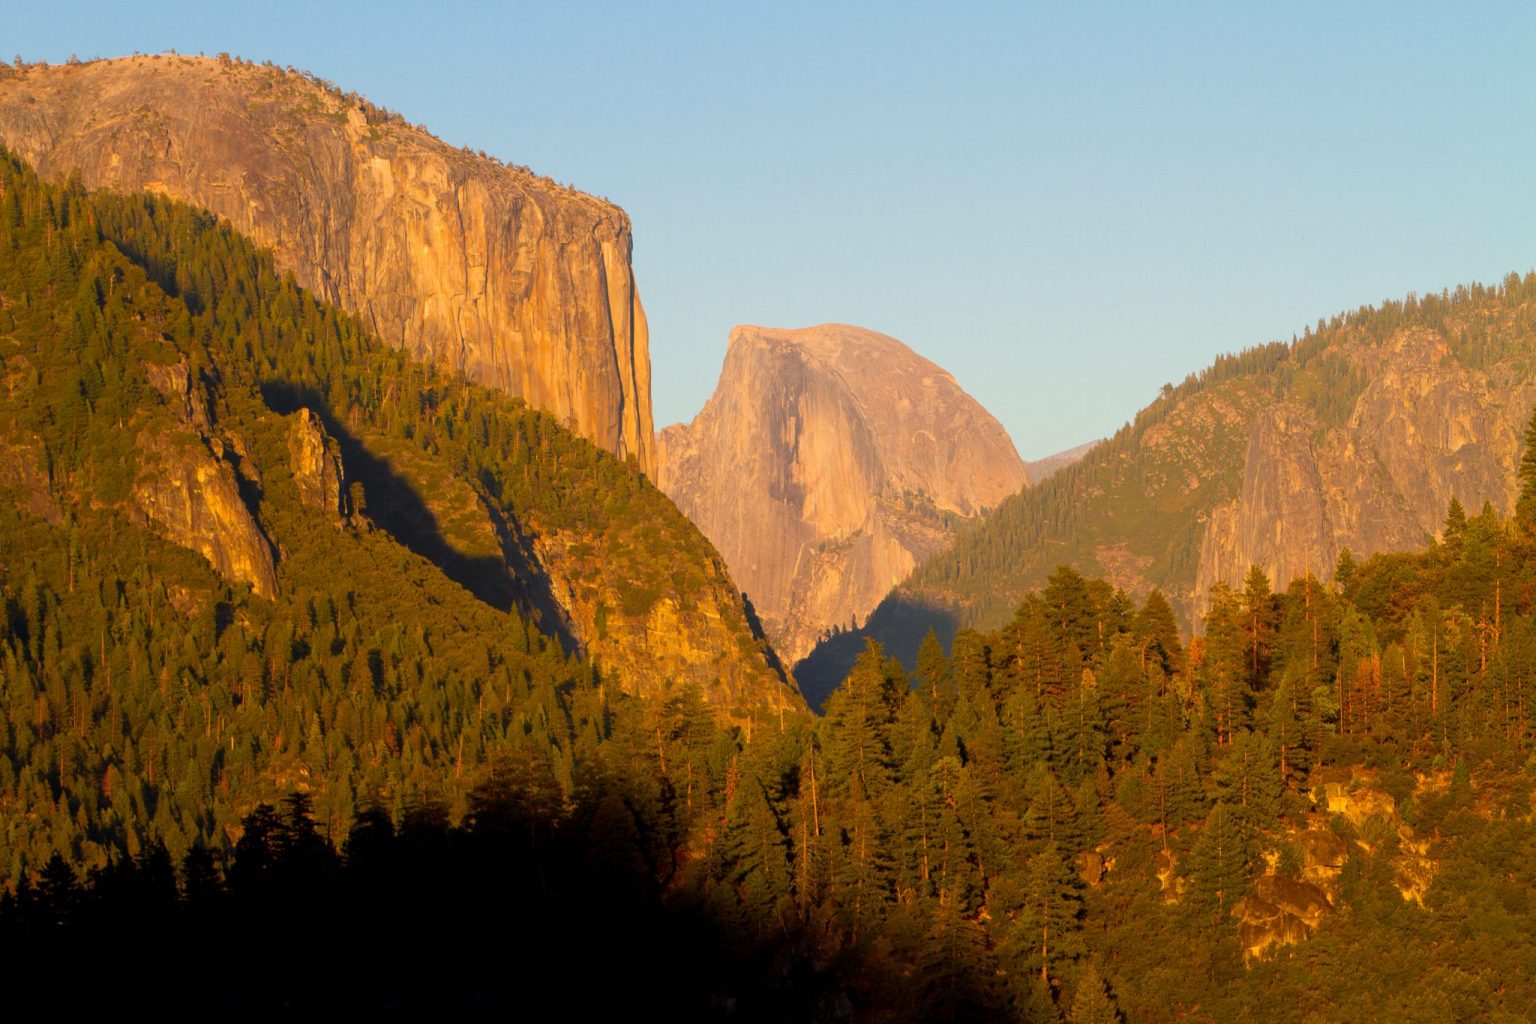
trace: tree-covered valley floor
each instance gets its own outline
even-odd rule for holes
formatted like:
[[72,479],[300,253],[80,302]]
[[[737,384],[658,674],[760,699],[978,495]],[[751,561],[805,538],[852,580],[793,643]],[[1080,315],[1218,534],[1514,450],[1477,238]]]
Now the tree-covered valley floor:
[[[322,400],[333,420],[431,446],[507,487],[509,505],[582,493],[603,508],[550,514],[646,517],[654,498],[545,418],[440,382],[290,285],[228,230],[164,201],[52,188],[8,162],[0,211],[0,337],[6,362],[0,544],[0,967],[10,1007],[154,1009],[162,1016],[606,1016],[658,1010],[675,1020],[1526,1021],[1536,1014],[1536,862],[1530,708],[1536,671],[1536,451],[1521,468],[1523,498],[1512,520],[1450,508],[1442,538],[1424,552],[1341,562],[1334,579],[1217,588],[1199,638],[1184,643],[1160,593],[1140,602],[1064,567],[996,633],[959,632],[950,653],[927,641],[913,675],[871,646],[816,719],[712,709],[696,686],[632,697],[519,614],[460,585],[356,511],[340,526],[294,500],[275,409],[295,387]],[[270,531],[289,540],[280,595],[260,597],[125,513],[142,433],[178,423],[143,381],[142,365],[185,358],[218,384],[217,411],[247,428]]]

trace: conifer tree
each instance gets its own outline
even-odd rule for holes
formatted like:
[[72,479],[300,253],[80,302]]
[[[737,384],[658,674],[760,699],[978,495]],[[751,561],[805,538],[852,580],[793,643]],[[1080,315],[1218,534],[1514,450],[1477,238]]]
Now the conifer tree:
[[1277,772],[1282,784],[1293,778],[1304,776],[1311,768],[1314,733],[1308,726],[1311,708],[1311,698],[1303,666],[1298,663],[1287,663],[1270,703],[1267,727],[1269,738],[1277,753]]
[[1122,1018],[1109,993],[1105,982],[1094,963],[1090,961],[1080,971],[1075,994],[1067,1018],[1069,1024],[1119,1024]]
[[1212,701],[1216,742],[1223,746],[1239,731],[1248,726],[1251,706],[1251,675],[1248,642],[1244,629],[1245,617],[1241,602],[1228,585],[1218,582],[1211,590],[1211,606],[1205,621],[1205,655],[1203,668],[1207,689]]
[[727,881],[734,887],[743,919],[759,926],[785,927],[791,896],[792,879],[786,840],[779,817],[762,783],[757,778],[748,778],[739,786],[728,810],[727,831],[722,853],[728,868]]
[[1183,654],[1177,622],[1170,604],[1159,589],[1154,588],[1148,594],[1133,622],[1132,628],[1144,665],[1149,658],[1158,662],[1165,675],[1176,675],[1181,671]]
[[1517,473],[1517,479],[1519,488],[1515,511],[1515,518],[1518,527],[1527,534],[1536,534],[1536,409],[1533,409],[1524,434],[1522,454]]
[[1460,544],[1465,536],[1467,528],[1467,518],[1464,508],[1457,497],[1453,495],[1449,502],[1441,536],[1442,543],[1453,552],[1459,549]]
[[1214,772],[1214,779],[1222,797],[1233,813],[1238,814],[1249,829],[1270,828],[1278,816],[1281,782],[1275,749],[1264,734],[1244,730],[1235,737],[1224,753]]
[[925,1021],[954,1021],[958,1022],[1000,1019],[1003,997],[997,982],[996,958],[989,947],[985,930],[974,921],[966,918],[953,905],[941,902],[922,941],[920,956],[914,967],[917,978],[920,1018]]
[[1245,895],[1248,887],[1249,845],[1240,817],[1226,802],[1217,802],[1210,811],[1190,855],[1191,893],[1197,905],[1207,913],[1211,922],[1219,926],[1225,921],[1233,905]]
[[1166,757],[1158,763],[1154,778],[1161,813],[1168,829],[1175,830],[1199,820],[1204,815],[1207,801],[1200,775],[1194,737],[1182,736]]
[[934,717],[941,719],[947,717],[948,705],[953,699],[954,681],[949,662],[933,628],[930,627],[919,648],[916,661],[915,674],[919,691],[928,703]]
[[894,708],[907,691],[898,666],[886,659],[882,648],[871,640],[860,655],[846,680],[827,700],[821,728],[826,738],[823,748],[826,763],[828,792],[839,796],[855,788],[868,798],[879,800],[895,781],[890,734],[894,719]]
[[1277,613],[1268,575],[1255,563],[1247,573],[1242,601],[1249,673],[1248,678],[1250,688],[1256,690],[1262,688],[1267,673],[1274,635],[1277,629]]
[[1080,948],[1082,905],[1082,883],[1066,854],[1052,841],[1028,860],[1024,885],[1025,897],[1021,926],[1034,945],[1032,958],[1042,982],[1050,983],[1052,966],[1076,955]]

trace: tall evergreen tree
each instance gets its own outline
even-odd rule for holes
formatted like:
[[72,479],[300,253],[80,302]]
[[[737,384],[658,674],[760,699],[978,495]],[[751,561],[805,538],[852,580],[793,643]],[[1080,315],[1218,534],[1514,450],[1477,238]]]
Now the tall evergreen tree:
[[1517,479],[1519,488],[1515,512],[1516,523],[1527,535],[1536,534],[1536,409],[1533,410],[1524,433],[1522,454],[1517,473]]
[[1067,1016],[1068,1024],[1120,1024],[1121,1016],[1097,967],[1090,960],[1079,973],[1076,991]]
[[1205,912],[1212,923],[1219,927],[1226,921],[1233,905],[1247,894],[1250,848],[1241,817],[1227,802],[1217,802],[1210,811],[1190,855],[1191,894],[1197,906]]

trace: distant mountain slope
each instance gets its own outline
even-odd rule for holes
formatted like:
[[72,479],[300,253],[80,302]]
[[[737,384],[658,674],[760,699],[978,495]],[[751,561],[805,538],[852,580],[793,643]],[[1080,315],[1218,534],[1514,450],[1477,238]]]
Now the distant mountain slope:
[[[1123,429],[1072,465],[1004,503],[985,521],[960,533],[953,544],[919,567],[873,614],[867,631],[907,658],[929,625],[945,636],[961,625],[996,627],[1009,619],[1026,593],[1041,586],[1058,563],[1103,577],[1139,599],[1155,587],[1163,590],[1186,627],[1203,614],[1214,582],[1240,583],[1250,565],[1261,565],[1272,580],[1287,580],[1307,570],[1326,579],[1345,548],[1356,557],[1417,547],[1439,531],[1452,496],[1474,511],[1488,501],[1500,514],[1510,511],[1522,430],[1536,400],[1536,275],[1511,275],[1497,287],[1471,286],[1333,317],[1291,344],[1275,343],[1218,359],[1210,368],[1167,390]],[[814,657],[821,686],[834,685],[850,665],[857,636],[846,636]]]
[[647,326],[632,274],[630,221],[617,206],[446,144],[389,112],[302,73],[233,60],[169,55],[52,66],[0,67],[0,141],[56,182],[77,174],[87,187],[153,191],[206,208],[276,254],[276,263],[319,297],[360,315],[374,335],[522,398],[606,449],[654,471]]
[[1097,439],[1036,460],[1028,460],[1025,464],[1032,482],[1038,484],[1057,472],[1079,461],[1104,439]]
[[670,426],[661,434],[659,484],[710,537],[753,602],[781,653],[790,658],[802,656],[827,629],[861,621],[888,590],[922,560],[943,547],[954,528],[1028,484],[1028,475],[1004,429],[943,370],[895,339],[862,328],[829,324],[796,330],[743,326],[735,328],[716,392],[691,424]]

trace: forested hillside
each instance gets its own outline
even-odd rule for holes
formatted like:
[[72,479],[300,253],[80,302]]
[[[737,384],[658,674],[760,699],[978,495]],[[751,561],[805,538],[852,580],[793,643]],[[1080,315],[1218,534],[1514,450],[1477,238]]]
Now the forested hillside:
[[[1043,483],[1006,501],[987,521],[961,533],[951,547],[915,570],[890,602],[933,606],[963,625],[997,626],[1060,563],[1107,578],[1138,596],[1161,588],[1187,628],[1205,614],[1214,583],[1238,584],[1251,564],[1260,564],[1276,580],[1310,571],[1326,581],[1343,549],[1360,559],[1378,551],[1415,550],[1435,534],[1451,496],[1476,509],[1487,501],[1506,514],[1514,494],[1508,470],[1518,455],[1521,428],[1536,394],[1536,274],[1511,275],[1498,287],[1475,286],[1363,308],[1318,324],[1288,344],[1278,342],[1217,359],[1210,368],[1165,391],[1116,435]],[[874,636],[888,638],[875,613]]]
[[[1217,585],[1200,638],[1183,644],[1170,604],[1156,590],[1139,604],[1115,586],[1060,567],[1000,631],[958,633],[951,658],[928,636],[912,676],[871,644],[818,719],[722,729],[690,691],[671,701],[615,701],[582,676],[551,701],[512,683],[511,716],[491,685],[477,687],[487,706],[522,726],[450,795],[364,809],[329,842],[305,795],[253,808],[222,846],[194,847],[180,862],[152,840],[82,877],[72,821],[52,822],[59,855],[0,898],[0,927],[39,978],[102,942],[130,911],[192,972],[167,1005],[255,1012],[299,1005],[355,1012],[650,1007],[698,1018],[1124,1022],[1528,1020],[1536,1007],[1532,723],[1536,678],[1536,449],[1532,449],[1513,519],[1450,505],[1439,541],[1424,551],[1343,563],[1331,584],[1307,575],[1278,592],[1253,568],[1240,591]],[[217,984],[220,948],[246,958],[310,932],[338,937],[333,962],[256,992]],[[74,723],[46,718],[14,732],[75,757]],[[389,955],[421,965],[352,989],[338,978]],[[37,660],[24,615],[12,617],[8,666]],[[267,695],[263,714],[281,722],[306,682]],[[194,774],[224,758],[217,734],[187,758]],[[48,753],[20,762],[37,788],[61,762]],[[87,664],[91,654],[44,638],[42,666],[61,656]],[[465,943],[489,912],[502,923],[488,941]],[[145,811],[129,798],[113,827],[132,829]],[[425,708],[456,693],[431,684],[413,692]],[[144,957],[130,949],[107,969],[134,971]],[[313,655],[291,646],[289,666],[312,664]],[[466,665],[466,687],[496,675]],[[259,700],[252,694],[229,711],[232,722]],[[378,749],[385,773],[399,760]]]
[[512,399],[446,377],[371,339],[356,323],[276,276],[267,258],[205,215],[161,200],[50,188],[8,157],[0,165],[0,487],[5,497],[1,534],[0,873],[13,880],[58,848],[82,864],[100,864],[156,835],[179,855],[192,843],[226,844],[255,803],[303,787],[335,835],[370,800],[398,808],[429,794],[459,809],[473,773],[497,749],[526,746],[552,759],[569,787],[579,746],[601,743],[626,692],[679,697],[685,689],[742,721],[796,707],[712,548],[639,473]]

